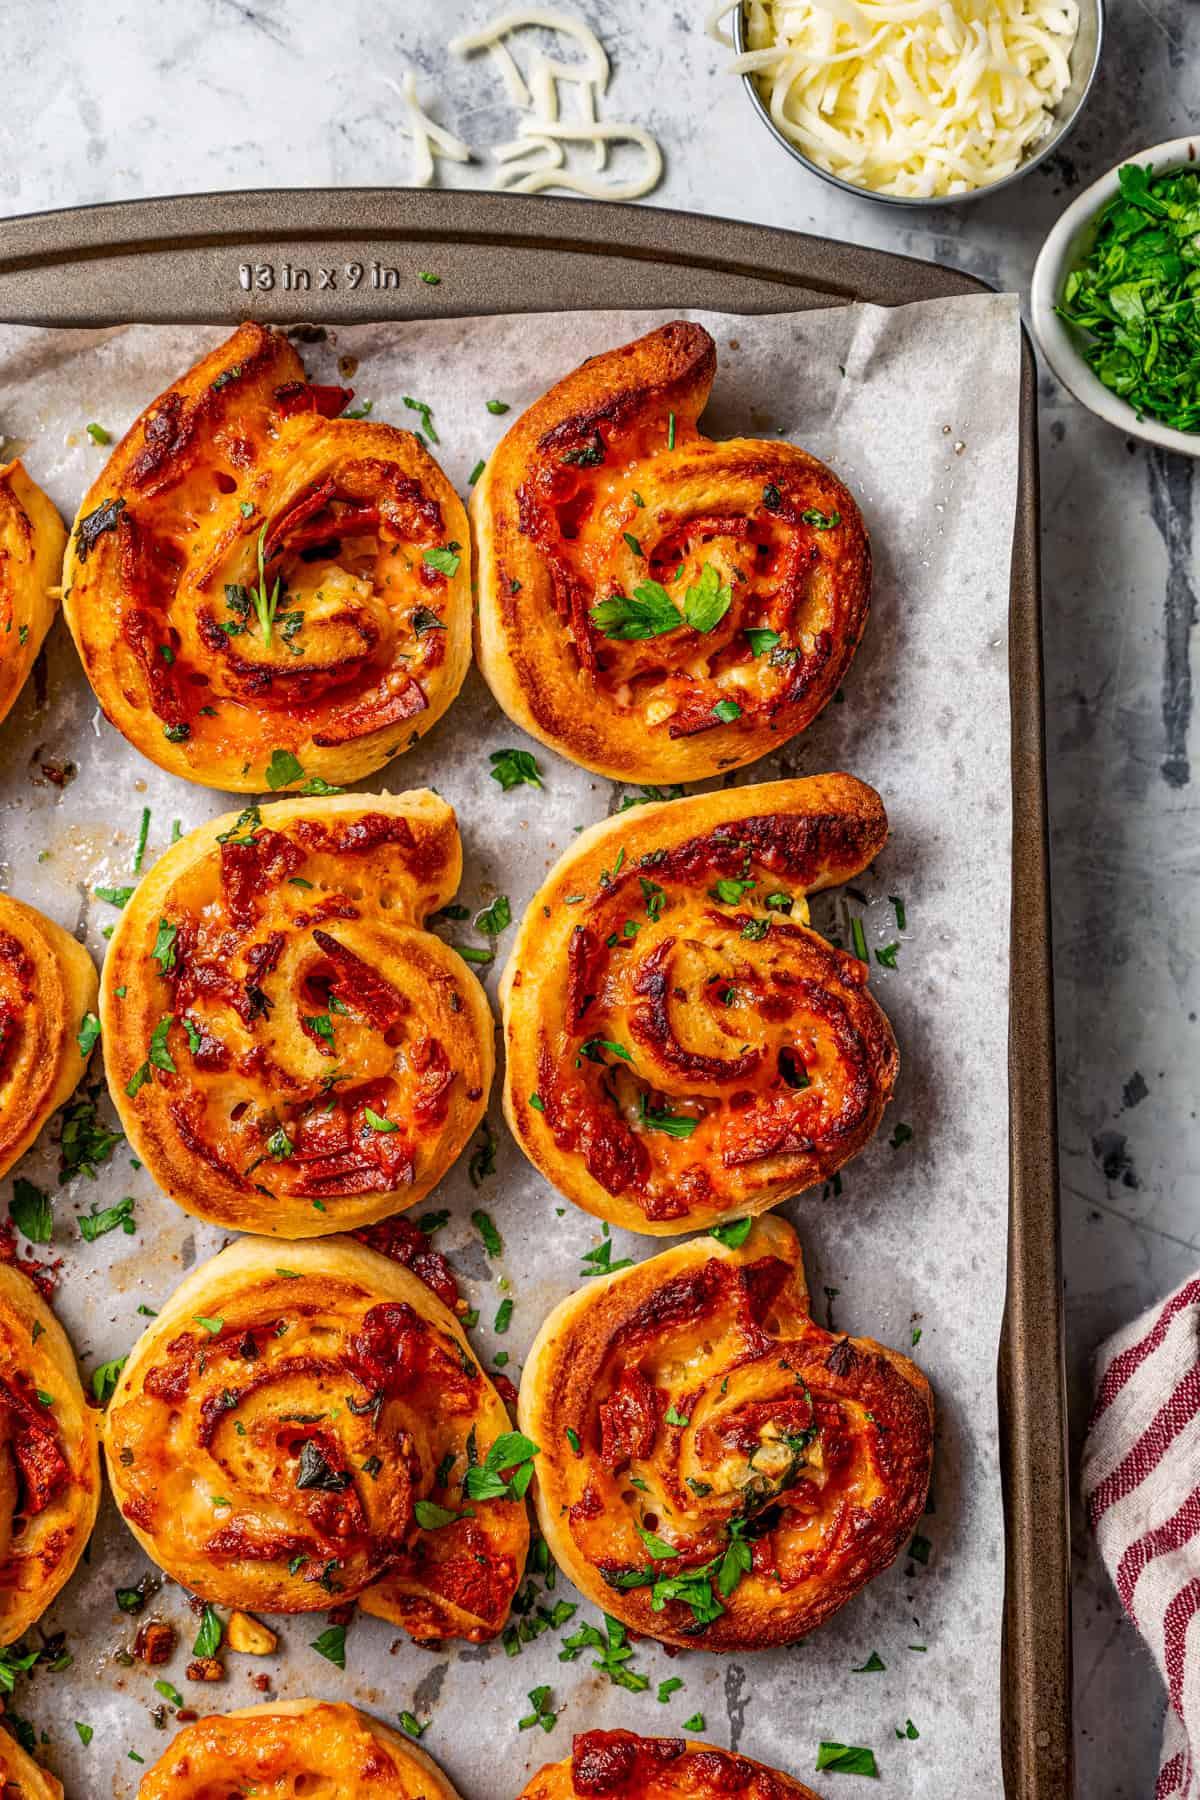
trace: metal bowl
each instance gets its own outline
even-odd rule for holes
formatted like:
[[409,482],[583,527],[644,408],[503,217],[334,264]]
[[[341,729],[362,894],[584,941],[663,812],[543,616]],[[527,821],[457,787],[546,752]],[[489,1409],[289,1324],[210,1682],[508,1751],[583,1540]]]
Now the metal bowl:
[[[795,160],[824,181],[849,193],[903,208],[927,208],[961,204],[1002,191],[1027,175],[1060,147],[1076,123],[1092,89],[1099,64],[1104,33],[1105,0],[1079,0],[1079,28],[1070,56],[1071,81],[1052,117],[1051,130],[1017,169],[999,181],[955,195],[922,197],[901,196],[880,192],[847,181],[808,158],[777,126],[759,92],[753,74],[745,74],[742,79],[753,106],[770,133]],[[734,15],[733,32],[736,51],[740,54],[746,49],[746,8],[744,0]]]

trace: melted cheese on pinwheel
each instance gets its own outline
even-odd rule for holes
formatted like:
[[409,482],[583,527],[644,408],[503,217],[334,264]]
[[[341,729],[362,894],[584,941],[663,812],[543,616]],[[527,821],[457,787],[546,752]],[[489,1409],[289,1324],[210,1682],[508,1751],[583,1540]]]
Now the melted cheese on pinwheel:
[[456,696],[470,661],[470,566],[465,512],[444,474],[416,435],[373,420],[337,418],[351,391],[306,383],[303,364],[284,336],[247,323],[151,404],[125,435],[86,497],[72,531],[64,573],[64,610],[90,682],[108,718],[141,752],[173,774],[222,789],[254,792],[307,780],[341,783],[366,776],[429,730]]
[[186,1725],[140,1783],[138,1800],[214,1800],[215,1795],[253,1795],[263,1800],[407,1800],[459,1800],[455,1790],[427,1754],[384,1723],[348,1705],[302,1700],[274,1703],[201,1718]]
[[0,893],[0,1175],[6,1173],[32,1143],[49,1117],[73,1092],[85,1070],[90,1053],[89,1032],[83,1032],[87,1053],[79,1047],[81,1031],[97,1004],[98,977],[86,949],[60,927],[32,907]]
[[525,1788],[519,1800],[724,1800],[735,1794],[743,1800],[818,1800],[811,1790],[781,1772],[707,1744],[676,1739],[642,1737],[623,1730],[591,1730],[576,1735],[570,1758],[544,1767]]
[[[210,1602],[269,1612],[309,1612],[367,1595],[368,1609],[404,1626],[415,1638],[489,1639],[502,1628],[529,1544],[524,1494],[531,1460],[510,1430],[504,1403],[479,1366],[456,1319],[416,1276],[361,1244],[344,1238],[284,1246],[253,1237],[239,1241],[191,1274],[134,1346],[105,1417],[105,1447],[110,1479],[120,1511],[148,1554],[177,1581]],[[497,1479],[484,1483],[470,1470],[473,1459]]]
[[8,714],[27,678],[55,616],[66,530],[49,498],[32,482],[19,459],[0,466],[0,721]]
[[807,925],[806,893],[852,878],[882,849],[888,827],[879,795],[850,776],[834,775],[758,785],[632,809],[582,833],[529,905],[500,985],[506,1043],[505,1109],[519,1143],[536,1166],[573,1202],[615,1223],[652,1234],[674,1234],[736,1214],[760,1211],[831,1175],[870,1140],[893,1090],[899,1061],[889,1023],[867,989],[867,965],[827,942]]
[[281,801],[219,818],[184,837],[150,870],[123,911],[104,966],[102,1013],[107,1079],[130,1142],[162,1188],[190,1213],[233,1227],[302,1238],[360,1225],[417,1203],[450,1167],[484,1112],[494,1064],[492,1020],[483,990],[454,950],[424,928],[424,920],[454,894],[461,871],[461,848],[453,810],[434,793]]
[[521,1428],[540,1443],[534,1496],[541,1529],[557,1562],[580,1589],[628,1629],[682,1647],[739,1652],[793,1642],[824,1621],[899,1554],[924,1506],[932,1460],[932,1404],[927,1383],[913,1363],[878,1343],[822,1330],[811,1320],[797,1236],[783,1221],[771,1216],[727,1233],[732,1242],[697,1239],[590,1285],[554,1309],[533,1344],[520,1387]]
[[99,1453],[94,1411],[86,1404],[71,1347],[55,1316],[28,1279],[9,1266],[0,1265],[0,1643],[11,1644],[46,1610],[72,1574],[87,1545],[96,1518],[100,1494]]
[[620,780],[694,781],[757,759],[806,727],[834,695],[858,646],[870,602],[870,551],[861,516],[848,490],[827,467],[789,443],[751,439],[708,440],[697,429],[716,371],[716,345],[699,325],[676,322],[591,360],[556,384],[514,424],[489,461],[471,497],[479,586],[477,649],[481,670],[505,712],[531,734],[587,768]]

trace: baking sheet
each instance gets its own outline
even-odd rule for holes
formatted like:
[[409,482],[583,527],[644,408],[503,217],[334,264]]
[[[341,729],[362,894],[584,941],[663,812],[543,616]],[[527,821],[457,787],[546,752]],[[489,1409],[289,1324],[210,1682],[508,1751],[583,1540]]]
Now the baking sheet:
[[[137,1624],[116,1611],[113,1588],[134,1583],[148,1565],[106,1501],[90,1558],[42,1626],[67,1631],[74,1666],[21,1681],[12,1705],[48,1737],[45,1754],[72,1794],[128,1796],[168,1738],[152,1720],[163,1675],[202,1711],[260,1700],[251,1679],[269,1672],[273,1693],[353,1699],[393,1721],[403,1709],[430,1723],[422,1741],[469,1797],[510,1800],[541,1761],[568,1753],[571,1731],[595,1724],[674,1734],[699,1711],[709,1737],[832,1790],[846,1778],[812,1774],[821,1738],[873,1746],[888,1796],[999,1795],[999,1656],[1003,1539],[996,1445],[995,1360],[1003,1298],[1008,1176],[1006,1064],[1010,839],[1007,608],[1017,463],[1019,326],[1014,298],[974,296],[892,310],[863,307],[750,318],[694,313],[717,337],[720,360],[708,431],[789,436],[830,461],[858,496],[874,538],[874,615],[843,696],[805,736],[733,781],[845,767],[879,787],[890,810],[892,842],[860,885],[870,904],[822,895],[814,918],[848,942],[847,907],[859,913],[872,948],[898,937],[888,894],[903,895],[908,921],[895,971],[874,966],[871,979],[895,1026],[904,1063],[895,1103],[879,1138],[844,1174],[840,1200],[804,1195],[784,1209],[801,1231],[819,1318],[916,1350],[936,1392],[940,1415],[927,1564],[904,1557],[810,1640],[783,1653],[729,1659],[638,1645],[633,1665],[651,1680],[643,1694],[614,1689],[590,1659],[559,1663],[560,1638],[598,1614],[585,1602],[562,1633],[548,1631],[511,1659],[500,1646],[419,1649],[382,1622],[357,1618],[348,1633],[344,1676],[311,1649],[322,1615],[280,1620],[281,1656],[265,1661],[228,1655],[225,1683],[200,1687],[183,1679],[194,1628],[183,1593],[166,1584],[154,1606],[180,1626],[180,1651],[164,1670],[122,1666]],[[99,961],[114,913],[91,890],[128,882],[142,806],[152,807],[146,868],[168,843],[175,818],[186,831],[231,803],[150,767],[101,719],[62,624],[0,734],[0,882],[84,937]],[[432,404],[441,461],[460,490],[507,423],[484,410],[489,397],[521,408],[567,367],[669,315],[594,313],[346,328],[302,349],[313,379],[335,379],[339,355],[358,359],[354,385],[377,417],[418,424],[403,395]],[[473,673],[458,703],[425,742],[384,772],[390,789],[432,784],[456,805],[465,842],[464,902],[474,910],[504,891],[518,913],[575,828],[617,809],[626,790],[569,766],[510,727]],[[0,329],[0,429],[69,517],[106,455],[85,434],[90,420],[115,433],[223,332],[157,327],[81,332]],[[221,1247],[222,1235],[179,1214],[121,1148],[97,1176],[57,1190],[55,1252],[65,1263],[57,1306],[86,1370],[127,1350],[137,1336],[139,1302],[157,1308],[187,1267]],[[482,1320],[475,1338],[486,1363],[502,1347],[513,1379],[544,1312],[577,1283],[596,1223],[557,1201],[508,1139],[493,1099],[498,1171],[476,1195],[462,1162],[431,1200],[452,1216],[439,1236]],[[488,777],[487,752],[508,744],[535,749],[546,787],[503,794]],[[134,1194],[138,1232],[81,1242],[75,1215]],[[529,1688],[549,1683],[559,1718],[552,1734],[517,1731]],[[482,1203],[503,1232],[505,1256],[489,1264],[468,1217]],[[15,1172],[54,1188],[55,1128]],[[487,1329],[505,1294],[516,1302],[503,1340]],[[618,1233],[617,1255],[650,1255],[654,1243]],[[661,1705],[654,1696],[667,1675],[686,1683]],[[874,1649],[886,1670],[853,1675]],[[897,1121],[912,1126],[911,1142],[888,1142]],[[579,1599],[560,1577],[552,1598]],[[94,1729],[85,1750],[72,1722]]]

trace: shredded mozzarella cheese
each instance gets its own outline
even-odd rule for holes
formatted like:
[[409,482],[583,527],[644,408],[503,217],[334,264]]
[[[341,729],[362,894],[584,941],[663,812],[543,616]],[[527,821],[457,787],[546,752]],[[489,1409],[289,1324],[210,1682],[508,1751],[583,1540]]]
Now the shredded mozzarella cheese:
[[[557,8],[527,7],[505,12],[480,31],[451,39],[449,51],[461,57],[486,49],[498,69],[511,102],[526,116],[519,121],[516,139],[492,148],[491,155],[497,165],[494,186],[532,194],[551,187],[598,199],[633,200],[648,194],[662,177],[663,159],[658,143],[647,130],[631,123],[601,121],[598,106],[607,89],[611,65],[601,41],[586,25]],[[581,61],[559,61],[535,46],[524,74],[505,40],[529,27],[560,34],[581,52]],[[611,146],[632,145],[642,152],[642,167],[623,180],[606,177]],[[566,145],[592,150],[592,175],[567,168]],[[561,116],[562,86],[578,89],[580,117],[568,123]]]
[[[777,128],[812,161],[856,186],[904,197],[950,196],[985,186],[1011,174],[1051,128],[1051,115],[1070,83],[1070,55],[1078,27],[1078,0],[746,0],[746,51],[730,63],[731,72],[751,74]],[[734,9],[728,0],[711,8],[707,21],[708,34],[729,46],[721,21]]]
[[384,75],[383,80],[403,101],[405,110],[404,121],[399,128],[413,140],[413,163],[411,185],[426,188],[432,184],[435,172],[435,159],[441,157],[461,163],[472,161],[473,152],[466,144],[431,119],[418,102],[415,78],[411,71],[405,71],[401,84]]

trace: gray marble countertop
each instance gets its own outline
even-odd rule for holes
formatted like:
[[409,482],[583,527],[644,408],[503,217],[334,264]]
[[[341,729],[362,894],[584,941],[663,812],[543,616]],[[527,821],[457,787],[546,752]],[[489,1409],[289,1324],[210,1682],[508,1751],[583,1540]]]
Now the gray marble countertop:
[[[1084,413],[1044,374],[1041,383],[1045,628],[1068,1343],[1075,1450],[1087,1416],[1090,1355],[1106,1333],[1200,1265],[1199,1140],[1193,1060],[1200,1038],[1200,956],[1186,884],[1200,862],[1200,823],[1192,803],[1193,463],[1138,446]],[[0,210],[5,214],[150,195],[239,187],[405,184],[411,163],[388,79],[411,67],[442,121],[481,146],[511,135],[514,119],[491,70],[447,58],[445,40],[505,9],[481,0],[342,0],[335,9],[318,0],[88,0],[0,0],[8,74],[0,125]],[[609,115],[648,123],[661,140],[668,166],[656,203],[829,235],[950,263],[1024,295],[1042,236],[1075,190],[1123,157],[1192,129],[1200,116],[1200,6],[1189,0],[1110,0],[1110,38],[1088,113],[1064,150],[1017,188],[969,206],[912,215],[846,196],[800,170],[766,135],[702,29],[703,0],[579,0],[614,59]],[[1079,1794],[1089,1800],[1141,1800],[1152,1791],[1162,1710],[1159,1682],[1090,1547],[1077,1513],[1075,1632]],[[487,182],[487,170],[450,168],[456,186]]]

